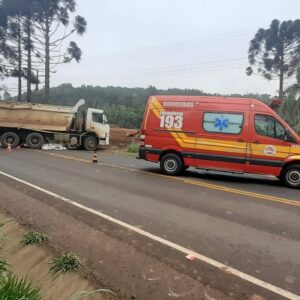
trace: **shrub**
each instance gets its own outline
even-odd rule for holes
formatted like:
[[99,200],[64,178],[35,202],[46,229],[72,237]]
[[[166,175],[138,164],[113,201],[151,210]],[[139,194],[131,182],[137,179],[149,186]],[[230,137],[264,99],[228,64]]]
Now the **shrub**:
[[128,152],[133,153],[137,153],[139,150],[139,144],[135,142],[132,142],[127,149]]
[[80,269],[82,265],[79,257],[71,252],[57,256],[52,259],[50,270],[53,274],[54,275],[63,272],[72,271],[76,271]]
[[26,278],[19,278],[11,274],[7,275],[9,276],[3,277],[0,281],[0,300],[17,299],[36,300],[40,300],[41,298],[39,289],[34,287],[28,282]]
[[21,239],[21,243],[23,246],[34,245],[41,244],[48,241],[48,236],[42,233],[40,233],[35,231],[31,231],[24,235],[24,236],[22,240]]

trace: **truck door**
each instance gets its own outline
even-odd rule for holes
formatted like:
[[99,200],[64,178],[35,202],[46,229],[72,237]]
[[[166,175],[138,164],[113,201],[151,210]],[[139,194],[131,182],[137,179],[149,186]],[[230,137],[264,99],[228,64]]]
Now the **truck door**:
[[250,160],[248,162],[248,171],[252,173],[268,174],[271,175],[278,176],[280,169],[283,160],[290,155],[290,150],[291,142],[286,139],[286,129],[284,125],[273,116],[261,113],[251,112],[250,156]]
[[109,132],[109,126],[108,126],[106,118],[103,112],[96,109],[88,109],[87,115],[86,126],[86,131],[95,133],[98,137],[100,139],[106,139],[106,136]]

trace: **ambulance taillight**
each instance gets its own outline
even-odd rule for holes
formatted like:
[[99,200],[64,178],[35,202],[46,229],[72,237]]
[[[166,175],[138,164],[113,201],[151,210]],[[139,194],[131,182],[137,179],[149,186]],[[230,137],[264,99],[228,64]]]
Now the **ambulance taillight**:
[[143,129],[141,130],[140,141],[140,146],[145,146],[145,130]]

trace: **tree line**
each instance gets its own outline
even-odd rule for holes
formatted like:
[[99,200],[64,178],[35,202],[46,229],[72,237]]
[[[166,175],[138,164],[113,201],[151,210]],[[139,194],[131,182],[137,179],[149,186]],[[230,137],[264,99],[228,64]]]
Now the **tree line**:
[[[0,76],[13,77],[18,78],[18,101],[37,102],[64,105],[74,105],[79,98],[86,98],[88,107],[104,108],[111,122],[123,127],[138,128],[142,119],[144,107],[148,96],[158,94],[183,95],[209,95],[200,90],[192,89],[180,89],[158,90],[152,86],[146,89],[140,88],[133,89],[116,87],[102,87],[82,86],[74,89],[71,84],[64,84],[56,88],[50,89],[50,75],[57,65],[70,62],[72,60],[80,61],[82,53],[79,47],[72,41],[64,52],[61,48],[62,42],[74,34],[85,34],[87,23],[83,17],[77,15],[71,22],[71,16],[76,12],[76,0],[0,0]],[[274,19],[268,28],[260,28],[250,42],[248,53],[249,66],[246,70],[247,75],[259,75],[268,80],[278,80],[278,95],[284,102],[278,113],[300,132],[300,20],[281,21]],[[270,99],[270,95],[260,95],[256,94],[240,95],[234,94],[233,96],[247,96],[260,99],[267,103]],[[295,84],[285,89],[284,84],[285,80],[295,78]],[[22,79],[27,80],[27,92],[22,94]],[[36,91],[32,94],[31,85],[36,84]],[[4,92],[4,99],[9,98],[9,94]],[[44,83],[44,87],[39,90],[38,85]]]
[[63,42],[72,35],[76,33],[80,35],[84,34],[86,30],[87,24],[86,20],[81,16],[76,16],[71,19],[76,10],[76,0],[0,0],[0,76],[17,78],[18,82],[18,101],[21,101],[22,93],[22,78],[27,82],[26,102],[31,102],[32,98],[32,84],[37,90],[40,83],[44,85],[43,101],[48,104],[50,95],[50,78],[56,67],[61,64],[67,63],[73,60],[80,61],[82,54],[81,50],[75,42],[71,41],[66,49],[62,49]]
[[[147,88],[134,88],[112,87],[104,87],[83,85],[79,87],[74,87],[70,84],[63,84],[57,87],[51,88],[50,104],[73,106],[80,99],[85,99],[87,107],[103,109],[107,115],[109,123],[117,125],[121,127],[130,128],[140,128],[143,117],[145,106],[150,95],[176,95],[207,96],[211,95],[218,96],[223,96],[219,94],[212,94],[206,93],[201,90],[193,89],[176,89],[178,88],[164,90],[155,88],[154,86],[150,86]],[[246,94],[244,95],[234,94],[228,96],[257,98],[266,103],[270,101],[272,95],[264,94]],[[43,95],[43,90],[33,92],[32,101],[38,103],[42,103],[41,98]]]

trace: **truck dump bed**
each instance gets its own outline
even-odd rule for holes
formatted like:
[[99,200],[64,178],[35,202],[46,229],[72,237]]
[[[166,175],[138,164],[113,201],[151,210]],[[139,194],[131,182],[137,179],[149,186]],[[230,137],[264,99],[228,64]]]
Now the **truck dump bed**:
[[79,107],[85,104],[85,100],[81,100],[73,107],[48,105],[42,104],[36,104],[16,102],[6,102],[0,101],[0,127],[13,128],[20,128],[32,130],[43,131],[65,132],[69,131],[73,119]]

